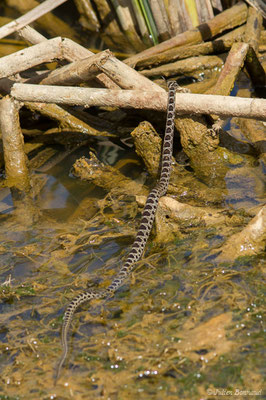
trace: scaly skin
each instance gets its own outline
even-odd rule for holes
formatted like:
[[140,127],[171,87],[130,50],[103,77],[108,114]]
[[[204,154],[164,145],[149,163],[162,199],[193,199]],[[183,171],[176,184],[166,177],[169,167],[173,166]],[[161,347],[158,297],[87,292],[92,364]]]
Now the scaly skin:
[[65,312],[62,328],[61,339],[63,352],[58,365],[55,382],[58,378],[68,353],[68,343],[67,339],[69,330],[73,316],[77,308],[83,303],[91,300],[104,298],[114,293],[118,288],[122,286],[130,275],[136,263],[141,257],[143,253],[152,228],[159,200],[167,191],[171,172],[171,161],[173,146],[174,127],[175,107],[175,95],[178,85],[174,80],[167,83],[169,89],[168,100],[166,126],[162,152],[162,158],[160,179],[156,186],[149,194],[143,211],[139,228],[130,252],[125,262],[107,289],[100,291],[92,290],[88,290],[77,295],[68,306]]

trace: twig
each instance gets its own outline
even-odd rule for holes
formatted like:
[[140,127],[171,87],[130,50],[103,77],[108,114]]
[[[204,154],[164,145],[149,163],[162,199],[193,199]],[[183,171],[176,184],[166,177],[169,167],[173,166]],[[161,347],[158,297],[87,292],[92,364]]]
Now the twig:
[[60,5],[67,1],[68,0],[46,0],[41,4],[30,11],[24,15],[13,21],[5,25],[0,28],[0,38],[3,38],[18,30],[34,21]]
[[[150,92],[135,90],[115,90],[88,88],[66,87],[60,87],[15,83],[11,91],[11,95],[18,100],[49,103],[90,106],[105,106],[123,108],[127,108],[146,109],[160,111],[165,111],[167,106],[167,92]],[[176,96],[176,112],[184,114],[216,114],[222,116],[239,116],[247,118],[253,118],[266,121],[266,99],[235,98],[228,96],[220,96],[185,93],[178,93]]]

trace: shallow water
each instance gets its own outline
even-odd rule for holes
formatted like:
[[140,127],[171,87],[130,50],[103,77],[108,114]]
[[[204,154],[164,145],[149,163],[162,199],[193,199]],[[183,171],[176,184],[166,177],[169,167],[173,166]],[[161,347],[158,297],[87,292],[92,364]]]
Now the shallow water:
[[[55,369],[61,352],[60,329],[64,309],[77,292],[89,286],[105,286],[120,265],[129,249],[139,218],[135,202],[128,199],[110,202],[100,213],[98,201],[104,199],[106,194],[103,190],[73,178],[69,171],[75,159],[88,152],[83,147],[46,172],[36,172],[46,181],[37,200],[41,213],[36,223],[26,226],[13,213],[12,198],[7,189],[2,191],[0,238],[1,263],[0,276],[1,289],[0,316],[0,399],[85,399],[92,398],[115,399],[202,399],[220,398],[228,391],[237,398],[253,398],[263,392],[263,327],[262,323],[263,301],[263,271],[264,261],[262,257],[249,257],[227,264],[217,265],[209,253],[223,244],[229,231],[214,227],[193,227],[184,229],[182,237],[167,244],[157,243],[153,235],[149,240],[144,258],[139,262],[131,280],[110,299],[84,306],[75,316],[70,341],[69,359],[55,388],[53,384]],[[231,168],[225,179],[226,186],[225,207],[230,213],[247,211],[263,202],[263,178],[260,164],[249,163],[249,167]],[[112,165],[123,158],[123,171],[134,177],[141,175],[142,167],[134,161],[134,172],[132,166],[132,153],[109,143],[99,142],[97,149],[100,160]],[[232,232],[242,228],[233,227]]]

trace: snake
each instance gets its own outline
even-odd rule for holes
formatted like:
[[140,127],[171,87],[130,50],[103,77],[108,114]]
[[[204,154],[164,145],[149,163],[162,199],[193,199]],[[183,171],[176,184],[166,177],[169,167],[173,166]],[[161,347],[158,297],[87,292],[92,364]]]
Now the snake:
[[77,295],[68,305],[64,314],[61,333],[62,354],[57,369],[55,380],[55,384],[60,374],[68,354],[68,335],[74,314],[80,305],[93,299],[104,299],[115,293],[125,282],[130,276],[134,268],[136,263],[142,256],[153,225],[158,205],[159,199],[167,193],[172,167],[172,157],[173,145],[176,91],[178,87],[177,81],[167,81],[168,93],[167,112],[164,139],[162,149],[160,177],[158,182],[155,187],[151,190],[148,196],[143,210],[139,227],[134,241],[130,251],[124,263],[107,288],[102,290],[89,289]]

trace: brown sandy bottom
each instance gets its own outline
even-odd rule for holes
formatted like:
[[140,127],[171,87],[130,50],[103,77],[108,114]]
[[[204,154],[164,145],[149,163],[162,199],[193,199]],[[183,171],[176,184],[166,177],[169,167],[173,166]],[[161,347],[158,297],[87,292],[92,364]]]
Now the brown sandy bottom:
[[[60,333],[63,311],[75,294],[89,286],[105,287],[121,264],[133,240],[139,218],[135,200],[126,196],[115,199],[90,190],[89,197],[84,197],[74,214],[68,208],[76,208],[67,200],[60,209],[52,209],[56,196],[60,196],[59,186],[49,179],[40,219],[30,227],[25,227],[10,213],[1,215],[1,267],[0,271],[1,293],[0,337],[1,355],[0,399],[88,399],[92,398],[115,399],[210,399],[224,397],[224,390],[231,391],[238,398],[252,398],[262,390],[263,344],[263,271],[264,261],[262,257],[245,257],[230,263],[217,264],[209,254],[219,248],[238,227],[192,226],[181,227],[182,237],[165,244],[157,242],[153,233],[149,241],[145,256],[138,265],[130,281],[119,290],[113,298],[84,305],[74,319],[68,360],[56,387],[53,382],[55,370],[61,352]],[[242,214],[246,222],[245,211],[253,204],[250,195],[244,202],[240,187],[230,181],[229,196],[244,207],[230,210],[231,216]],[[76,199],[87,184],[72,179]],[[252,180],[254,198],[259,195]]]

